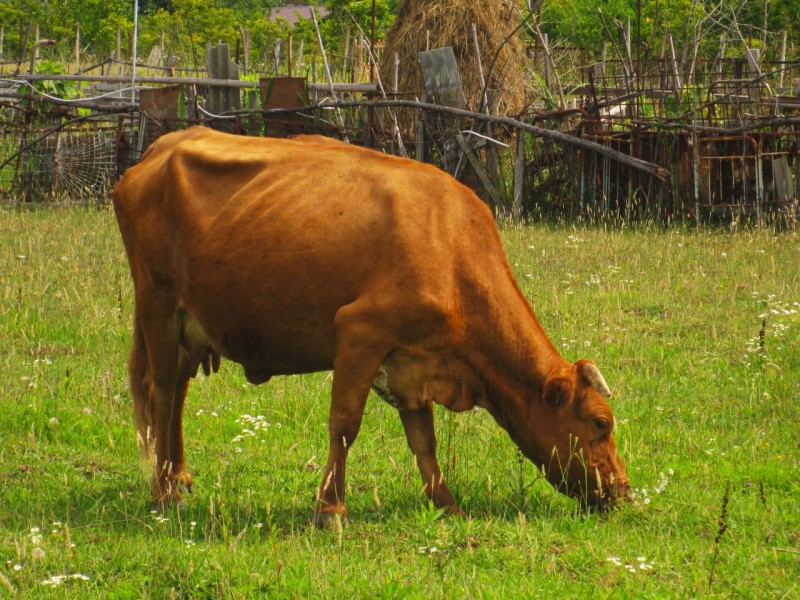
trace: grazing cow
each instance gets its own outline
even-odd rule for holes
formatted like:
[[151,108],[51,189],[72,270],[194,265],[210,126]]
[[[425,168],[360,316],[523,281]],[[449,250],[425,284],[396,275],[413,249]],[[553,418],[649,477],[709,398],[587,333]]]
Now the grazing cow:
[[135,287],[134,339],[129,362],[136,425],[146,453],[152,444],[155,453],[154,500],[162,504],[181,501],[179,487],[192,485],[184,460],[182,413],[189,382],[201,365],[206,372],[217,371],[221,355],[242,365],[248,381],[261,384],[274,375],[333,370],[329,423],[330,451],[314,509],[318,524],[347,513],[344,505],[345,459],[358,433],[370,388],[397,409],[431,502],[459,513],[437,464],[432,408],[434,401],[456,412],[482,407],[505,429],[520,449],[560,491],[601,507],[629,494],[629,485],[612,433],[614,418],[606,399],[611,393],[598,368],[588,360],[567,363],[549,340],[515,282],[490,211],[472,191],[434,167],[315,136],[302,136],[289,140],[240,137],[197,127],[163,136],[148,150],[140,164],[128,170],[113,192],[114,206]]

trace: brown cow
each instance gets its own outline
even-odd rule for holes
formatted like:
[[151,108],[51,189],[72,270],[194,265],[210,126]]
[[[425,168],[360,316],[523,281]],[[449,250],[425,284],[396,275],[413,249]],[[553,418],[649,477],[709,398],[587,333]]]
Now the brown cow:
[[146,450],[152,443],[155,453],[154,500],[160,503],[180,502],[179,486],[192,484],[183,458],[182,415],[188,383],[202,365],[206,372],[218,369],[220,355],[241,364],[249,381],[261,384],[277,374],[294,374],[334,369],[329,420],[330,452],[314,510],[318,524],[347,513],[344,504],[345,460],[357,435],[370,388],[397,409],[432,503],[459,512],[437,465],[432,406],[434,401],[454,411],[485,408],[560,491],[601,507],[628,493],[629,485],[612,433],[614,418],[605,397],[611,394],[598,368],[584,359],[570,365],[559,355],[518,288],[504,254],[491,213],[473,192],[436,168],[312,135],[289,140],[240,137],[196,127],[161,137],[114,188],[114,206],[135,286],[134,340],[129,365],[137,429]]

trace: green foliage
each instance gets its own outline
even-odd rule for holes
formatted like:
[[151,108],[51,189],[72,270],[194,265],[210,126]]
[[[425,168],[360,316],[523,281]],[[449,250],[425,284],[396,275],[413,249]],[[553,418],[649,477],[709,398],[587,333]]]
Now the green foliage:
[[[765,3],[725,0],[721,3],[698,2],[691,0],[667,0],[641,3],[641,15],[637,14],[637,0],[544,0],[541,4],[542,30],[548,33],[552,44],[585,48],[597,57],[605,40],[621,45],[621,37],[616,23],[623,24],[630,18],[634,47],[644,55],[659,55],[665,34],[670,30],[680,53],[700,33],[701,56],[713,57],[719,47],[719,36],[724,29],[729,31],[729,53],[740,46],[731,26],[735,21],[742,33],[753,46],[760,45]],[[145,57],[165,33],[167,49],[182,60],[181,67],[203,64],[207,42],[224,41],[234,48],[244,28],[251,32],[251,63],[270,56],[277,40],[287,41],[289,32],[287,23],[269,21],[270,8],[287,4],[280,0],[140,0],[139,15],[139,55]],[[34,22],[40,25],[40,36],[56,39],[57,47],[42,51],[67,57],[73,48],[75,23],[80,23],[83,52],[103,61],[115,49],[117,28],[122,27],[124,52],[129,54],[128,41],[134,25],[133,3],[129,0],[8,0],[0,4],[0,24],[5,25],[4,58],[15,58],[27,53],[29,28]],[[372,0],[326,0],[324,4],[332,14],[320,24],[324,41],[334,54],[343,48],[343,41],[348,30],[352,40],[360,28],[369,39],[372,27]],[[770,33],[767,45],[771,60],[777,59],[781,31],[788,31],[789,58],[800,43],[800,22],[795,17],[800,11],[800,0],[772,0],[769,5],[767,26]],[[376,0],[376,40],[381,42],[397,13],[401,0]],[[317,44],[311,21],[301,21],[292,33],[295,41],[303,40],[307,53]],[[601,10],[608,32],[599,16]]]
[[[370,38],[372,26],[372,0],[327,0],[326,5],[331,11],[333,18],[328,20],[325,24],[325,32],[335,39],[341,38],[345,30],[350,29],[354,36],[360,27],[368,40]],[[395,0],[376,0],[375,4],[376,12],[376,42],[380,42],[394,19],[399,1]]]
[[[542,29],[549,33],[554,43],[586,48],[597,57],[604,41],[622,44],[622,39],[616,23],[625,24],[630,18],[633,47],[640,39],[642,55],[659,55],[661,42],[668,31],[672,34],[679,54],[700,32],[701,56],[713,57],[719,46],[719,37],[723,30],[728,31],[731,46],[740,46],[731,24],[736,23],[749,43],[752,39],[753,47],[760,44],[764,15],[764,3],[727,0],[720,2],[698,2],[691,0],[665,0],[661,2],[641,2],[641,13],[637,14],[637,0],[546,0],[542,5]],[[777,34],[784,30],[790,31],[789,42],[797,41],[800,30],[794,17],[800,10],[799,0],[777,0],[769,3],[768,30],[773,36],[772,41],[773,49],[777,44]],[[600,16],[600,10],[604,18],[607,31]]]

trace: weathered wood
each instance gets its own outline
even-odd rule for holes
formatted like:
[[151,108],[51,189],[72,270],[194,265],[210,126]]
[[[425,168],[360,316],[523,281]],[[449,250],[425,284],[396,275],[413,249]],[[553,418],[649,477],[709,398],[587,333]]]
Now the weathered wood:
[[[788,33],[785,29],[782,33],[782,37],[780,55],[779,60],[780,68],[778,76],[778,88],[783,88],[785,69],[786,54]],[[0,54],[2,54],[2,49],[0,44]]]
[[416,160],[420,162],[425,162],[425,128],[424,121],[421,117],[417,123],[416,130]]
[[519,222],[522,216],[522,200],[524,179],[525,151],[525,133],[522,131],[518,131],[516,137],[516,148],[514,166],[514,183],[512,207],[511,215],[514,222]]
[[[258,88],[258,83],[253,81],[209,78],[189,77],[138,76],[136,81],[143,84],[165,83],[170,84],[205,85],[212,87],[252,88]],[[31,75],[21,74],[9,78],[31,81],[49,80],[56,81],[78,81],[116,83],[126,83],[130,81],[130,77],[93,75],[62,75],[42,74]],[[341,93],[378,93],[380,90],[378,85],[374,83],[360,83],[356,84],[342,83],[334,83],[334,89]],[[308,82],[308,89],[316,91],[330,90],[330,84]]]
[[461,134],[457,134],[455,138],[462,152],[478,176],[486,191],[491,198],[494,205],[493,207],[498,214],[504,212],[504,207],[502,198],[489,177],[483,168],[469,145]]
[[351,101],[337,103],[338,107],[376,106],[413,108],[433,112],[442,112],[455,116],[490,121],[494,123],[526,131],[536,136],[546,138],[601,154],[621,163],[666,181],[669,175],[669,170],[656,164],[633,157],[597,143],[565,133],[533,126],[510,117],[487,115],[466,110],[417,101],[404,100],[372,101],[371,102]]
[[[206,64],[209,73],[212,77],[235,81],[239,79],[239,67],[232,61],[230,57],[228,44],[222,43],[208,49]],[[232,87],[210,87],[204,109],[212,115],[222,115],[234,111],[241,110],[241,98],[239,89]],[[220,127],[225,130],[234,130],[230,124],[215,123],[214,127]]]

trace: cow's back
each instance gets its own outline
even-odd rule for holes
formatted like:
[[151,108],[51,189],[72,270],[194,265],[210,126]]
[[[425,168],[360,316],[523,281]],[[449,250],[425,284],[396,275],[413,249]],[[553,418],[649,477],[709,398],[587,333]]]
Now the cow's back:
[[156,282],[173,291],[178,305],[198,322],[219,351],[239,362],[266,361],[276,373],[331,368],[337,311],[353,302],[371,303],[376,313],[395,314],[393,326],[407,329],[411,315],[429,312],[452,315],[461,305],[463,280],[480,287],[483,280],[498,282],[498,271],[508,270],[490,212],[471,191],[434,167],[309,135],[291,140],[231,136],[199,127],[161,137],[138,165],[129,170],[114,191],[114,203],[135,282]]

